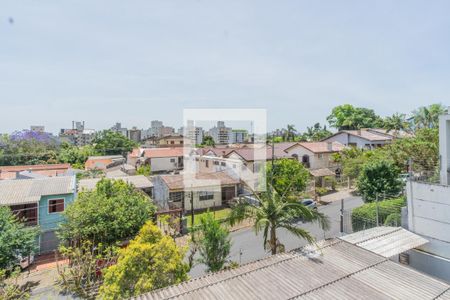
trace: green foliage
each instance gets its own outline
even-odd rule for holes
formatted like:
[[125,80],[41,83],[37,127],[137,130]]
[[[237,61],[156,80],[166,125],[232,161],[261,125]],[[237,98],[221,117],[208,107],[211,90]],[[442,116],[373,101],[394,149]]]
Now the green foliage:
[[137,168],[137,170],[136,174],[139,175],[150,176],[151,174],[151,166],[149,164],[145,164],[140,166]]
[[37,138],[29,137],[31,138],[15,138],[6,134],[0,136],[0,166],[19,165],[29,165],[53,163],[57,163],[57,157],[58,145],[54,139],[46,140],[41,140]]
[[381,198],[383,194],[389,195],[398,195],[402,189],[402,183],[399,178],[400,173],[399,170],[392,161],[386,160],[379,160],[377,161],[371,161],[364,164],[357,182],[357,187],[362,196],[364,201],[369,202],[374,201],[377,196]]
[[102,281],[101,271],[115,262],[117,249],[113,247],[103,248],[100,244],[98,248],[89,242],[84,242],[76,247],[68,247],[60,246],[59,251],[63,259],[70,261],[70,264],[57,265],[58,277],[57,282],[63,293],[71,293],[83,299],[91,299],[95,296],[98,286]]
[[328,191],[328,189],[324,187],[316,187],[316,189],[315,189],[317,194],[320,196],[325,195]]
[[203,139],[201,146],[202,145],[204,146],[215,147],[215,143],[213,138],[211,137],[213,136],[204,136]]
[[70,145],[65,143],[66,144],[61,145],[61,148],[58,154],[58,161],[64,163],[70,163],[73,168],[80,169],[84,169],[84,165],[87,160],[89,156],[95,156],[101,154],[96,150],[95,150],[93,146],[89,145],[84,146],[80,147]]
[[332,135],[332,134],[327,128],[324,124],[323,128],[320,124],[321,123],[316,123],[311,127],[307,127],[307,131],[302,135],[305,141],[319,141],[327,137]]
[[213,272],[221,270],[224,266],[227,258],[230,252],[231,244],[228,230],[222,226],[219,221],[216,220],[211,212],[209,212],[200,217],[200,225],[195,230],[195,234],[197,234],[196,241],[198,244],[198,250],[201,257],[199,261],[207,266],[209,271]]
[[0,206],[0,269],[11,269],[18,261],[18,255],[26,257],[33,252],[36,252],[37,248],[37,237],[39,233],[39,229],[34,227],[27,227],[17,219],[8,207],[4,206]]
[[[401,208],[407,204],[404,198],[396,198],[394,199],[386,200],[378,202],[378,206],[379,224],[384,224],[387,226],[401,225]],[[371,203],[367,203],[357,208],[353,209],[352,214],[352,220],[353,230],[357,231],[376,226],[377,210],[377,203],[373,202]]]
[[321,213],[315,210],[311,210],[298,202],[291,202],[287,201],[286,197],[281,195],[271,188],[270,191],[258,195],[254,195],[258,203],[249,203],[244,199],[237,202],[232,208],[229,221],[232,226],[236,223],[248,219],[253,220],[254,227],[256,234],[262,231],[264,240],[264,249],[269,248],[272,254],[275,254],[284,251],[284,245],[277,239],[277,229],[283,228],[295,236],[306,240],[307,242],[312,243],[315,241],[314,237],[307,231],[299,227],[295,226],[294,221],[296,218],[300,218],[305,222],[318,222],[323,229],[327,230],[329,226],[328,218]]
[[138,145],[137,144],[120,133],[110,130],[105,130],[98,133],[96,137],[93,142],[95,150],[104,155],[125,155]]
[[402,131],[409,131],[410,127],[410,125],[406,120],[406,116],[407,115],[403,114],[396,113],[391,116],[387,117],[383,120],[383,128],[387,130],[387,132],[389,132],[393,131],[394,136],[397,134]]
[[441,104],[432,104],[427,107],[421,107],[413,112],[414,122],[416,129],[429,128],[438,128],[439,124],[439,115],[446,113],[447,109]]
[[331,126],[340,130],[352,130],[364,128],[370,128],[379,127],[382,125],[382,121],[380,117],[376,115],[372,109],[354,107],[349,104],[345,104],[336,107],[332,110],[331,114],[327,117],[327,120]]
[[60,225],[59,236],[64,240],[88,240],[95,244],[102,243],[109,245],[131,238],[136,234],[146,221],[153,217],[156,208],[152,203],[150,198],[133,186],[121,180],[115,180],[103,179],[97,183],[96,189],[89,191],[81,191],[78,195],[77,200],[69,206],[64,213],[67,222]]
[[99,291],[99,299],[127,299],[150,291],[156,289],[179,283],[188,279],[187,271],[189,267],[183,261],[185,250],[177,246],[171,237],[163,235],[157,226],[153,225],[151,222],[147,222],[142,228],[136,238],[130,242],[129,246],[119,251],[119,256],[117,264],[111,266],[104,271],[104,281]]
[[288,124],[285,131],[284,130],[284,135],[282,137],[283,141],[294,141],[296,136],[297,130],[296,130],[294,125],[290,124]]
[[[273,186],[276,191],[280,194],[284,194],[288,195],[292,194],[296,192],[301,192],[305,190],[309,177],[309,172],[301,163],[296,160],[292,159],[279,159],[274,162],[273,171]],[[272,163],[267,164],[267,183],[271,183],[272,173]]]
[[[30,295],[30,289],[29,285],[24,285],[22,286],[18,284],[18,278],[20,274],[20,268],[17,268],[11,272],[5,271],[7,270],[0,269],[0,299],[5,300],[22,300],[29,299]],[[9,276],[6,275],[9,273]]]

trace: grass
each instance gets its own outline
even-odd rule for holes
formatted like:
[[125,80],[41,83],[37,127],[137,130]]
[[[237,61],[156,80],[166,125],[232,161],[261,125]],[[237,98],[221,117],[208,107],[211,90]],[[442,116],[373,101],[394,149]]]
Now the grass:
[[[228,218],[229,215],[231,210],[230,208],[224,208],[219,210],[213,211],[210,212],[214,214],[216,220],[222,220]],[[208,212],[197,212],[195,213],[194,214],[194,226],[200,224],[200,217]],[[187,221],[187,226],[190,227],[191,227],[191,215],[190,213],[186,215]]]

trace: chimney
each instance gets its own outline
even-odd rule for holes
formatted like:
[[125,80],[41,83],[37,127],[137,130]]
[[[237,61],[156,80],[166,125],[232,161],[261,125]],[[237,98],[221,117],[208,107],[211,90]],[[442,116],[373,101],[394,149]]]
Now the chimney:
[[327,150],[331,152],[332,150],[333,152],[332,142],[327,142]]

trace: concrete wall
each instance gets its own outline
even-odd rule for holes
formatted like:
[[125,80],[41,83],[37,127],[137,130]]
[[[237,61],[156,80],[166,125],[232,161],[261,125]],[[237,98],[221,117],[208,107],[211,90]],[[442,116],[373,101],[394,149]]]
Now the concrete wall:
[[407,252],[409,255],[409,266],[420,271],[425,273],[436,277],[446,281],[450,283],[450,260],[440,257],[431,254],[423,251],[413,249]]
[[[178,157],[165,157],[163,158],[151,158],[150,163],[152,172],[167,172],[179,169],[178,164]],[[175,162],[171,162],[171,159],[175,160],[173,161]]]
[[421,249],[432,254],[440,256],[450,260],[450,186],[423,183],[410,181],[406,185],[408,206],[408,229],[411,231],[421,235],[430,240],[428,244],[422,247]]

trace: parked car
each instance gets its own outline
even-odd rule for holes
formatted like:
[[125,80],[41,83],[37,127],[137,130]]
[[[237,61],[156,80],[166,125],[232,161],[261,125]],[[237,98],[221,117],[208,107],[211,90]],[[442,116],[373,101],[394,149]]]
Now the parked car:
[[317,205],[316,201],[315,201],[312,199],[304,199],[301,201],[301,205],[302,204],[307,207],[311,209],[317,209]]

